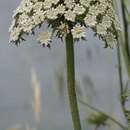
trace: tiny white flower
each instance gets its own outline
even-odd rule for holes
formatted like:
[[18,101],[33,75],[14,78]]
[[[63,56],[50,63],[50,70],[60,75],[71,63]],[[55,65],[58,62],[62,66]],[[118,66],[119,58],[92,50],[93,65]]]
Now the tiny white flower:
[[101,22],[99,25],[98,23],[96,27],[97,33],[97,34],[102,35],[106,35],[107,31],[107,29]]
[[88,14],[87,14],[85,18],[84,19],[86,26],[92,27],[96,25],[97,21],[96,20],[96,16]]
[[86,36],[85,33],[85,27],[80,25],[81,24],[77,24],[76,27],[75,25],[71,31],[74,39],[80,39],[85,37]]
[[59,4],[61,5],[58,5],[56,9],[58,15],[59,14],[64,14],[65,12],[65,6],[63,4]]
[[58,28],[58,31],[62,32],[60,33],[64,35],[70,32],[69,29],[68,25],[64,23],[61,22],[61,24]]
[[52,7],[53,4],[56,4],[60,1],[58,0],[45,0],[43,4],[44,5],[44,9],[48,9]]
[[29,16],[24,13],[20,15],[18,20],[17,21],[20,26],[24,26],[24,24],[26,24],[28,22]]
[[9,28],[9,33],[12,29],[13,31],[13,29],[15,25],[16,21],[17,20],[13,19],[10,27]]
[[85,9],[82,5],[76,4],[74,8],[74,12],[78,15],[80,15],[84,13],[85,11]]
[[17,41],[19,39],[19,35],[20,35],[22,29],[20,28],[18,28],[14,27],[12,31],[11,29],[10,40],[9,39],[10,43],[12,41]]
[[33,11],[35,12],[40,11],[43,7],[43,2],[36,2],[33,6]]
[[27,13],[31,11],[33,6],[33,3],[29,0],[22,0],[20,4],[14,12],[13,17],[15,17],[17,13],[27,12],[25,13]]
[[43,12],[39,10],[39,11],[36,12],[32,17],[35,24],[36,25],[37,25],[44,21],[45,20],[45,16],[44,12]]
[[111,7],[110,6],[106,12],[109,17],[114,18],[115,18],[115,10]]
[[50,9],[46,11],[46,17],[49,19],[56,19],[58,14],[57,10],[53,8],[50,8]]
[[95,5],[93,5],[89,7],[89,11],[87,12],[91,15],[95,15],[96,17],[99,13],[97,11],[97,6]]
[[35,27],[34,21],[32,19],[28,19],[30,20],[25,24],[23,26],[23,31],[29,33],[31,33],[33,28]]
[[32,18],[24,14],[20,15],[20,16],[18,20],[19,26],[20,27],[22,28],[24,32],[31,32],[32,28],[36,27],[35,26],[34,22]]
[[76,17],[76,15],[74,11],[69,10],[67,11],[66,11],[64,15],[66,20],[74,22]]
[[43,4],[44,8],[44,9],[48,9],[51,8],[53,3],[52,0],[45,0]]
[[103,16],[102,22],[106,28],[109,28],[112,24],[111,18],[108,16]]
[[121,31],[121,28],[120,23],[117,17],[116,18],[114,21],[113,19],[114,25],[117,31]]
[[53,4],[57,5],[56,4],[60,1],[58,0],[53,0]]
[[49,43],[50,45],[52,34],[52,32],[43,32],[39,35],[38,40],[41,44],[45,44],[47,46]]
[[86,6],[84,7],[89,7],[90,5],[91,0],[80,0],[81,5]]
[[96,5],[97,13],[100,14],[105,13],[106,10],[108,6],[108,2],[105,3],[101,2],[101,3]]
[[75,1],[73,0],[64,0],[64,3],[68,9],[72,9],[74,7],[75,3]]
[[114,44],[115,46],[116,41],[116,37],[111,33],[106,33],[108,34],[104,36],[105,39],[108,46],[112,48],[113,48]]

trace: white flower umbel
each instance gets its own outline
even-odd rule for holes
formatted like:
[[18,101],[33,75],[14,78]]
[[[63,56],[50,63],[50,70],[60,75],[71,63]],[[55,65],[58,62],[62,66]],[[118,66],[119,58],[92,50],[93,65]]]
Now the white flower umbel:
[[52,7],[53,3],[55,5],[56,4],[60,1],[58,0],[46,0],[43,2],[44,8],[44,9],[48,9]]
[[64,3],[68,9],[72,9],[74,7],[75,3],[75,1],[73,0],[64,0]]
[[84,23],[85,21],[86,26],[92,27],[96,25],[97,21],[96,20],[96,16],[95,15],[91,15],[90,14],[86,15],[86,17],[84,19]]
[[40,35],[39,33],[38,40],[42,45],[46,45],[46,47],[49,43],[50,45],[52,34],[52,32],[42,32]]
[[68,10],[67,10],[64,15],[66,20],[73,22],[75,22],[76,15],[74,11]]
[[58,13],[56,9],[52,8],[50,8],[50,9],[46,11],[46,17],[49,19],[53,19],[51,20],[56,19],[57,19],[57,17]]
[[107,45],[111,47],[112,48],[113,48],[116,42],[116,37],[111,33],[107,33],[109,34],[104,35],[105,39],[108,44]]
[[[52,28],[52,35],[56,34],[55,36],[59,38],[66,36],[67,33],[70,32],[72,33],[74,38],[79,39],[86,36],[85,35],[85,27],[88,28],[92,28],[92,29],[104,42],[110,46],[111,43],[107,43],[111,40],[106,40],[108,39],[107,33],[112,35],[111,41],[112,40],[112,38],[115,43],[115,38],[117,38],[119,29],[120,31],[120,25],[112,4],[112,0],[22,0],[20,4],[14,13],[13,17],[13,21],[10,30],[11,35],[10,36],[10,41],[16,43],[22,42],[20,41],[24,39],[24,37],[23,39],[24,34],[30,34],[35,31],[34,29],[39,26],[39,27],[45,22],[48,24],[49,28]],[[66,25],[63,29],[59,29],[62,25]]]
[[33,5],[33,9],[35,10],[32,10],[36,13],[38,12],[36,11],[41,11],[43,7],[43,2],[37,2]]
[[82,5],[76,4],[74,8],[74,12],[78,15],[79,15],[83,14],[86,10]]
[[107,32],[107,28],[105,27],[106,25],[104,27],[104,24],[100,24],[102,23],[98,24],[96,27],[96,30],[97,34],[101,35],[105,35]]
[[56,9],[58,15],[59,14],[64,14],[65,12],[65,6],[63,4],[59,4],[61,5],[58,5]]
[[93,0],[80,0],[81,5],[86,6],[84,7],[89,7],[90,6],[90,2]]
[[103,16],[102,21],[102,22],[106,28],[107,28],[111,27],[112,23],[112,21],[110,17],[108,16]]
[[70,32],[69,29],[68,25],[64,23],[61,22],[61,25],[57,28],[58,30],[61,34],[61,36],[64,35],[68,34]]
[[85,27],[78,24],[71,30],[71,31],[74,39],[78,39],[85,38],[86,34],[85,36],[86,33],[85,32]]
[[13,30],[11,30],[10,40],[8,41],[16,41],[18,39],[21,32],[22,28],[15,28],[17,27],[13,28]]
[[40,10],[36,12],[32,17],[33,21],[34,21],[34,25],[37,25],[41,23],[42,22],[44,22],[45,18],[45,14]]

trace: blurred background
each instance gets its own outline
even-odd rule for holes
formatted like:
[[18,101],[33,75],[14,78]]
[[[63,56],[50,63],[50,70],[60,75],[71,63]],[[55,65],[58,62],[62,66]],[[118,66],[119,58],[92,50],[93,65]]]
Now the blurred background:
[[[18,47],[9,43],[9,34],[8,29],[11,23],[12,19],[13,10],[18,6],[21,0],[0,0],[0,45],[1,43],[0,52],[0,130],[30,130],[34,129],[39,130],[73,130],[68,101],[66,86],[66,67],[65,50],[65,46],[60,40],[54,39],[51,49],[43,48],[37,43],[36,38],[31,36],[26,39],[28,40],[24,42]],[[75,44],[75,53],[76,75],[77,91],[78,97],[82,98],[86,102],[99,109],[111,116],[123,124],[125,124],[126,121],[122,112],[120,102],[120,96],[118,68],[117,52],[116,48],[112,49],[104,49],[104,43],[93,36],[92,30],[87,30],[87,41],[83,41]],[[95,126],[88,122],[87,118],[88,119],[94,111],[79,101],[81,119],[83,130],[95,130]],[[98,129],[105,130],[118,130],[121,128],[110,120],[106,127],[102,126]],[[123,71],[124,80],[128,80],[125,68]]]

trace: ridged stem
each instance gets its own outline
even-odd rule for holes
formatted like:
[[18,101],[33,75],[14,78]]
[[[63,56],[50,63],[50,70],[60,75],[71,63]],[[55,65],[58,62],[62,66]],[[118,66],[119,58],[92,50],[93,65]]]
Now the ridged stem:
[[129,35],[128,24],[127,20],[126,11],[124,0],[121,0],[122,16],[123,16],[124,30],[125,44],[128,57],[130,58],[130,54],[129,43]]
[[74,47],[73,38],[71,33],[67,34],[65,39],[66,45],[66,54],[67,70],[67,82],[68,92],[70,107],[72,118],[74,130],[81,130],[81,127],[79,113],[77,99],[76,95],[75,80],[75,70],[74,55]]

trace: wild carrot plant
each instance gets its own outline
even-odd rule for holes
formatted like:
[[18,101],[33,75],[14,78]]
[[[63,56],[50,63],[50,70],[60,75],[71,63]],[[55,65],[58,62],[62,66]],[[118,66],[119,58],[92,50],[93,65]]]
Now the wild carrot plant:
[[113,47],[118,37],[118,31],[120,30],[120,26],[115,12],[113,8],[112,0],[22,0],[19,6],[14,12],[12,24],[10,28],[10,41],[17,45],[23,40],[25,40],[24,35],[35,34],[35,28],[41,27],[44,22],[48,25],[48,29],[41,33],[39,35],[37,39],[42,45],[50,47],[52,41],[52,37],[63,39],[66,44],[66,51],[67,73],[67,80],[68,92],[72,117],[73,122],[73,126],[75,130],[81,130],[81,126],[78,107],[75,86],[75,65],[74,60],[75,56],[74,51],[74,43],[82,40],[86,40],[86,29],[91,28],[94,32],[94,36],[97,36],[104,41],[106,47]]

